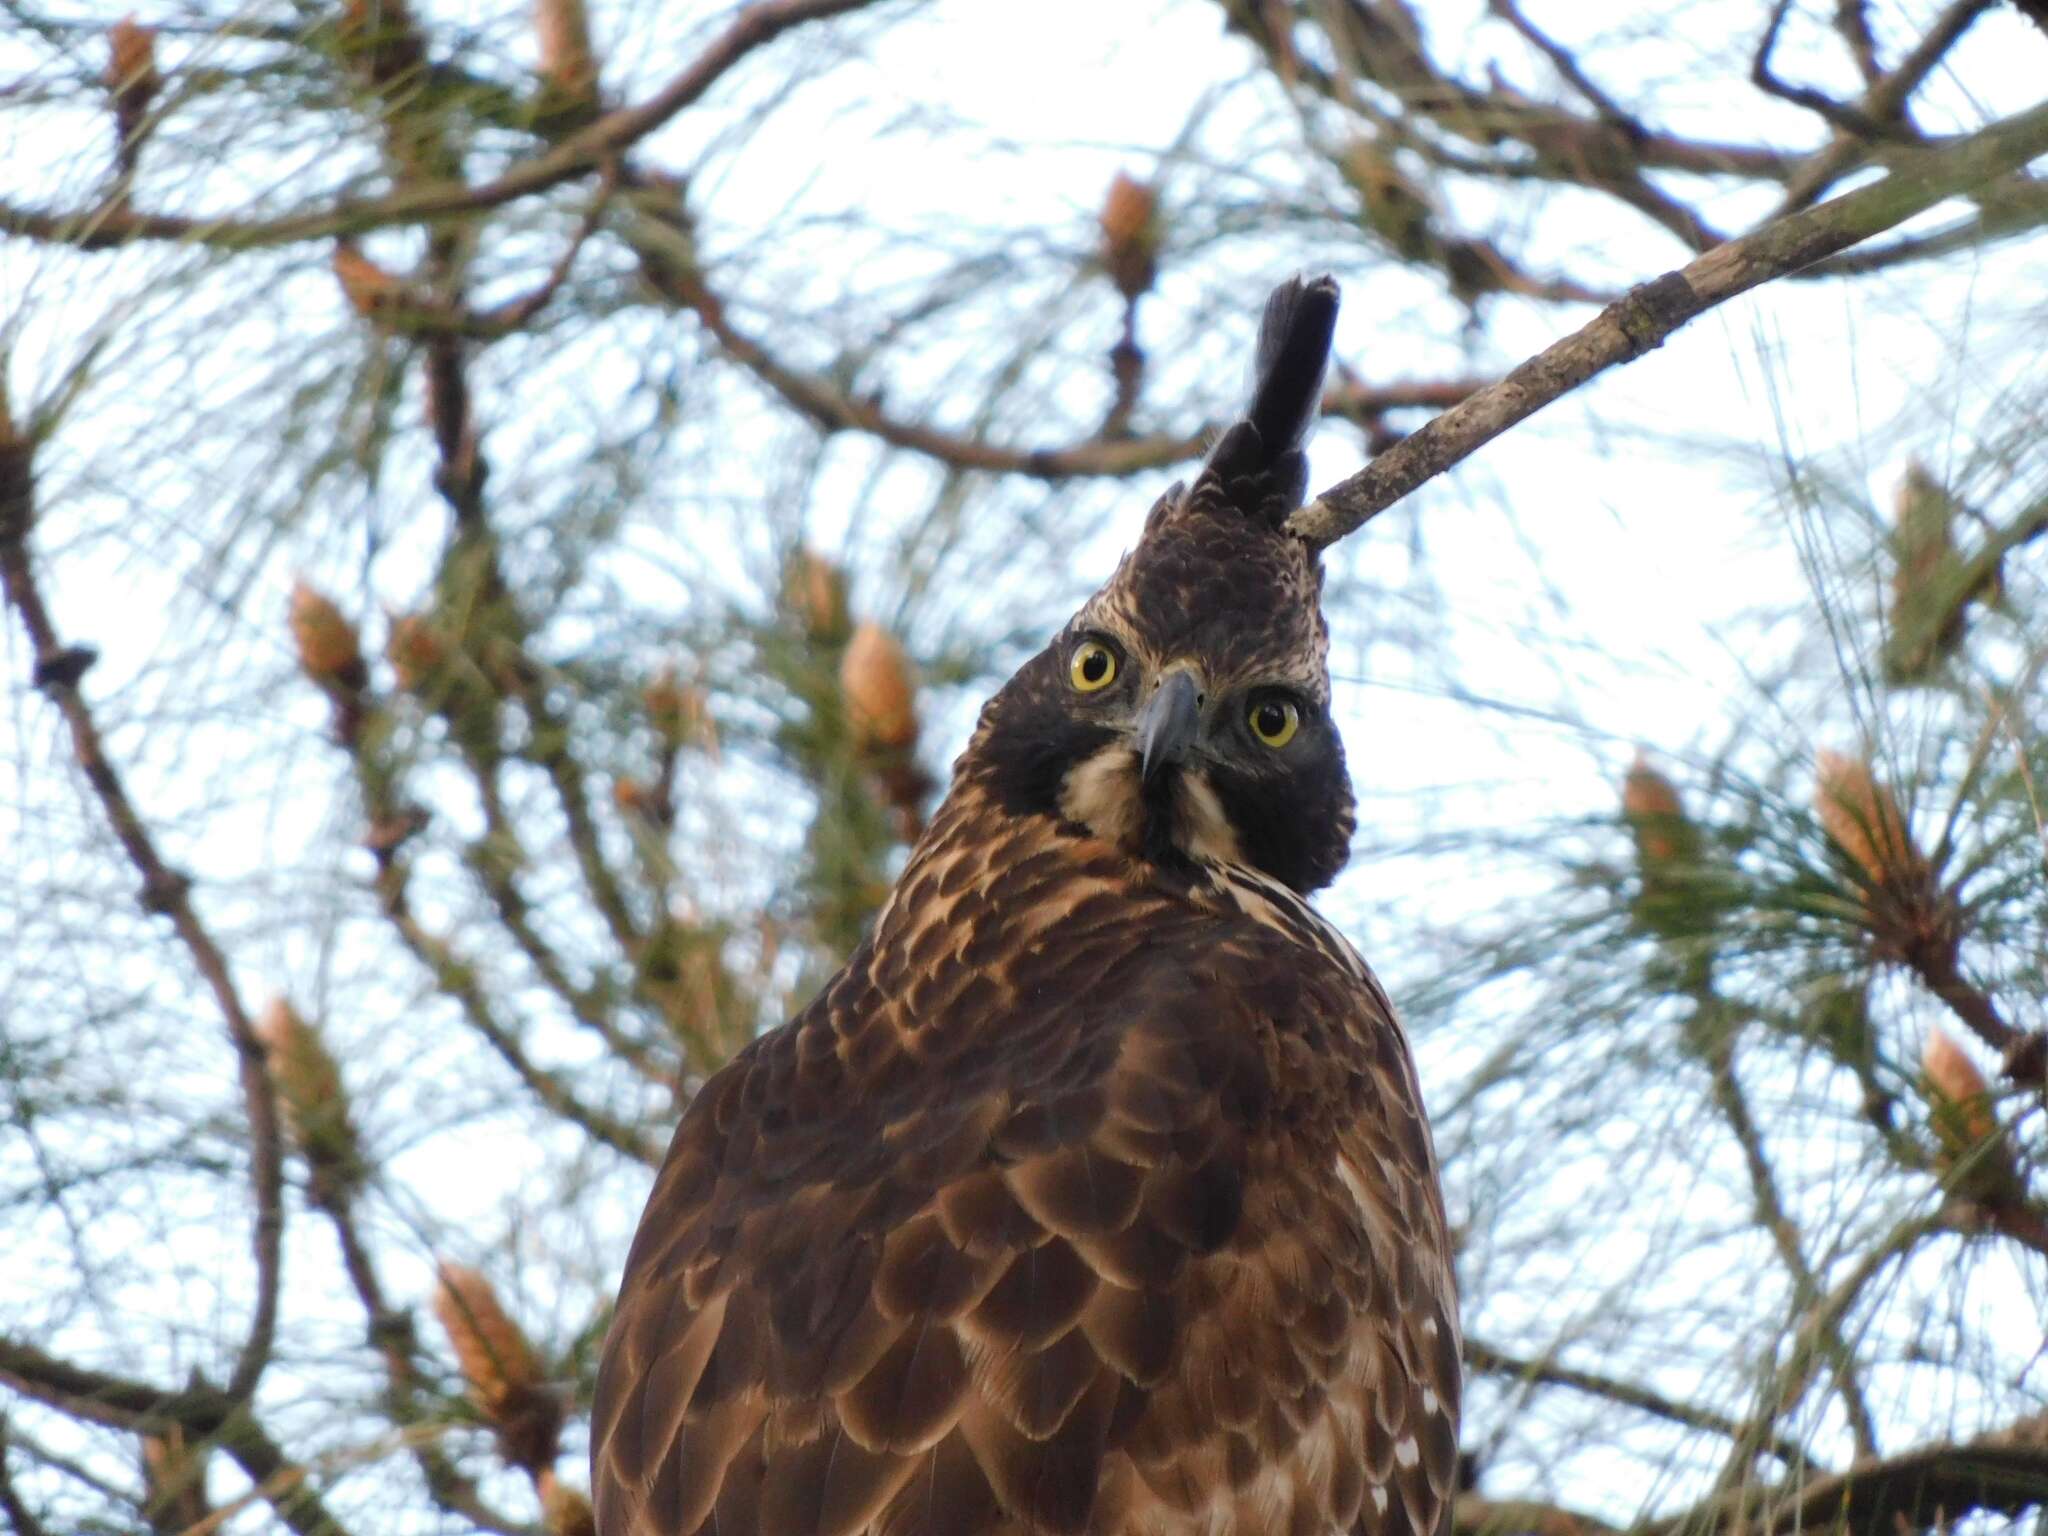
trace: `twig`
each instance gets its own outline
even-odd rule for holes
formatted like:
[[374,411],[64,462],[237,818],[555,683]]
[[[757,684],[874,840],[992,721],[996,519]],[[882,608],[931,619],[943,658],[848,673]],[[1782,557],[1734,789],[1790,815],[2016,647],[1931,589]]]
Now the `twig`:
[[637,1128],[583,1102],[556,1075],[530,1060],[516,1035],[499,1021],[473,969],[447,941],[431,934],[402,903],[388,909],[395,928],[407,948],[433,976],[439,989],[460,1006],[467,1021],[545,1106],[556,1115],[581,1127],[593,1139],[650,1167],[659,1166],[663,1149]]
[[[1922,1240],[1945,1229],[1939,1215],[1922,1215],[1903,1220],[1859,1258],[1850,1271],[1803,1319],[1780,1368],[1760,1388],[1757,1412],[1737,1442],[1720,1482],[1727,1487],[1771,1439],[1770,1427],[1787,1406],[1803,1396],[1826,1349],[1826,1339],[1838,1336],[1842,1322],[1867,1287],[1895,1262],[1903,1261]],[[1718,1496],[1723,1502],[1740,1499],[1740,1489]]]
[[[1129,438],[1094,438],[1059,447],[1014,447],[894,417],[876,401],[847,392],[824,377],[789,366],[760,341],[732,321],[728,305],[687,253],[687,242],[670,222],[643,214],[626,233],[643,258],[642,272],[664,297],[692,312],[728,356],[821,429],[867,432],[894,446],[920,453],[957,469],[1016,474],[1051,481],[1085,477],[1123,477],[1166,467],[1200,456],[1221,425],[1205,423],[1189,433]],[[1371,385],[1334,385],[1325,395],[1324,414],[1366,421],[1386,410],[1454,404],[1478,388],[1478,382],[1453,380]]]
[[1883,71],[1874,35],[1870,28],[1866,0],[1837,0],[1835,24],[1867,86],[1873,85],[1882,77]]
[[1751,82],[1767,94],[1814,112],[1835,127],[1862,142],[1877,137],[1878,127],[1862,110],[1837,101],[1820,91],[1786,82],[1773,71],[1771,62],[1791,0],[1777,0],[1764,33],[1753,56],[1750,74]]
[[[1490,148],[1504,141],[1530,143],[1532,124],[1564,122],[1582,128],[1591,124],[1508,90],[1478,91],[1436,70],[1423,89],[1402,95],[1402,122],[1426,121],[1433,127]],[[1689,139],[1647,129],[1632,145],[1638,167],[1709,176],[1736,176],[1782,183],[1805,158],[1766,146]],[[1304,58],[1299,61],[1298,78],[1325,98],[1372,120],[1379,116],[1371,100],[1359,96],[1349,79]],[[1264,12],[1251,7],[1234,8],[1234,19],[1281,70],[1281,59],[1289,50],[1284,29],[1267,25]],[[1405,138],[1424,156],[1480,173],[1511,174],[1513,162],[1484,163],[1465,160],[1454,151],[1419,135]]]
[[1866,97],[1865,112],[1876,118],[1895,118],[1903,115],[1908,100],[1976,22],[1991,9],[1994,0],[1953,0],[1897,66],[1873,86]]
[[788,366],[730,319],[726,304],[680,248],[683,243],[668,224],[643,216],[627,232],[627,239],[643,255],[643,271],[667,299],[691,311],[725,353],[812,422],[829,430],[854,430],[873,434],[890,444],[926,454],[956,468],[1025,474],[1050,481],[1086,475],[1127,476],[1195,456],[1203,446],[1198,436],[1093,440],[1062,448],[1024,449],[984,442],[890,416],[877,402],[847,393],[820,377]]
[[1907,944],[1901,957],[1926,988],[1989,1046],[2001,1053],[2006,1077],[2016,1082],[2037,1086],[2044,1081],[2041,1034],[2021,1030],[2007,1020],[1989,993],[1963,975],[1958,945],[1950,934],[1935,934],[1926,942]]
[[744,58],[802,24],[867,8],[875,0],[761,0],[743,10],[693,62],[643,103],[613,110],[550,149],[516,165],[491,181],[469,184],[458,182],[403,189],[381,199],[342,202],[317,210],[261,222],[210,217],[137,214],[114,202],[72,215],[0,205],[0,231],[91,250],[112,248],[140,239],[192,242],[229,250],[244,250],[361,233],[391,224],[433,222],[481,212],[545,192],[604,165],[700,99]]
[[1769,1236],[1790,1279],[1796,1315],[1813,1319],[1820,1346],[1832,1358],[1838,1390],[1859,1456],[1876,1454],[1876,1427],[1854,1372],[1855,1354],[1833,1317],[1825,1316],[1823,1293],[1803,1249],[1801,1235],[1779,1191],[1777,1177],[1737,1071],[1734,1047],[1736,1022],[1708,981],[1701,984],[1694,1002],[1704,1018],[1695,1024],[1699,1054],[1708,1068],[1714,1101],[1742,1153],[1751,1187],[1757,1221]]
[[1313,546],[1324,547],[1352,533],[1375,515],[1516,424],[1607,370],[1656,348],[1683,324],[1740,293],[1838,253],[1951,197],[2018,169],[2048,150],[2048,103],[1940,148],[1899,155],[1890,176],[1814,208],[1786,215],[1636,289],[1585,326],[1514,369],[1503,379],[1435,419],[1293,515],[1288,527]]
[[473,315],[474,335],[495,340],[524,328],[553,298],[569,275],[579,254],[600,223],[619,181],[616,164],[608,164],[590,205],[561,256],[537,288],[519,298]]
[[1572,86],[1601,117],[1638,140],[1646,136],[1640,123],[1586,75],[1571,51],[1556,42],[1526,17],[1514,0],[1489,0],[1489,10],[1507,23],[1546,58],[1562,79]]
[[[1742,1423],[1715,1411],[1665,1397],[1640,1384],[1566,1366],[1548,1357],[1531,1359],[1515,1356],[1484,1342],[1467,1337],[1464,1343],[1466,1361],[1473,1370],[1510,1377],[1517,1380],[1565,1387],[1627,1406],[1665,1420],[1735,1440],[1745,1434]],[[1802,1464],[1812,1459],[1800,1446],[1782,1437],[1771,1437],[1766,1447],[1786,1465]]]
[[1780,214],[1807,206],[1845,173],[1868,159],[1873,134],[1922,143],[1907,110],[1910,97],[1981,15],[1989,9],[1994,0],[1953,0],[1896,68],[1869,87],[1858,109],[1871,126],[1869,132],[1843,131],[1788,178]]
[[[409,1311],[391,1307],[369,1251],[360,1236],[351,1202],[346,1198],[326,1203],[325,1209],[336,1234],[346,1274],[365,1312],[369,1341],[384,1360],[392,1417],[403,1425],[420,1420],[419,1400],[426,1387],[418,1366],[418,1339]],[[479,1528],[511,1536],[519,1536],[520,1529],[484,1504],[473,1482],[462,1474],[431,1437],[407,1438],[429,1492],[436,1504]]]
[[345,1531],[310,1485],[304,1469],[288,1459],[238,1397],[202,1383],[169,1392],[136,1380],[72,1364],[27,1343],[0,1336],[0,1380],[27,1396],[77,1418],[134,1431],[160,1431],[173,1424],[222,1448],[260,1488],[281,1520],[301,1536],[340,1536]]
[[0,1417],[0,1513],[5,1515],[17,1536],[46,1536],[45,1528],[20,1497],[14,1485],[9,1464],[9,1444],[8,1427],[4,1417]]
[[19,432],[0,401],[0,587],[23,623],[35,653],[35,681],[59,709],[69,729],[74,757],[141,882],[140,903],[146,912],[167,917],[219,1008],[234,1052],[251,1140],[250,1174],[254,1205],[252,1245],[257,1272],[253,1313],[230,1379],[228,1394],[241,1399],[251,1394],[270,1360],[277,1316],[284,1225],[282,1129],[274,1085],[267,1069],[265,1047],[241,1001],[224,956],[190,901],[191,880],[165,862],[108,754],[94,715],[77,686],[96,653],[61,641],[35,575],[27,538],[34,519],[33,432]]

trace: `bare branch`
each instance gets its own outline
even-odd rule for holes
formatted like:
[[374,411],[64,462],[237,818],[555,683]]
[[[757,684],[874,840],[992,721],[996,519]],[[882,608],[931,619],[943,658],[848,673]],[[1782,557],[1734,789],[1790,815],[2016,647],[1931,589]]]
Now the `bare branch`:
[[1604,120],[1621,128],[1638,141],[1647,136],[1641,124],[1586,74],[1571,51],[1556,42],[1525,16],[1515,0],[1489,0],[1489,10],[1509,24],[1548,60],[1560,77],[1573,87]]
[[1820,1475],[1786,1488],[1736,1495],[1646,1528],[1659,1536],[1724,1527],[1745,1536],[1790,1536],[1796,1532],[1837,1529],[1872,1532],[1941,1529],[1973,1511],[2016,1515],[2039,1506],[2048,1487],[2048,1416],[2036,1416],[1971,1439],[1927,1445],[1892,1457],[1865,1459],[1841,1472]]
[[28,541],[34,515],[33,439],[17,429],[0,398],[0,589],[21,619],[35,652],[35,681],[64,715],[77,763],[142,884],[139,899],[145,911],[168,918],[219,1009],[234,1052],[251,1140],[250,1176],[254,1198],[252,1245],[257,1274],[252,1317],[230,1380],[230,1396],[247,1397],[270,1361],[277,1316],[284,1225],[282,1129],[275,1089],[266,1066],[266,1049],[240,998],[225,957],[190,901],[190,879],[166,863],[107,752],[93,712],[78,687],[96,652],[60,640],[36,577]]
[[1289,528],[1318,548],[1331,544],[1516,424],[1607,370],[1656,348],[1683,324],[1740,293],[1834,255],[1935,205],[2012,172],[2048,151],[2048,103],[1938,149],[1901,155],[1886,178],[1813,209],[1789,214],[1633,291],[1585,326],[1514,369],[1502,380],[1435,419],[1348,479],[1326,490],[1290,520]]

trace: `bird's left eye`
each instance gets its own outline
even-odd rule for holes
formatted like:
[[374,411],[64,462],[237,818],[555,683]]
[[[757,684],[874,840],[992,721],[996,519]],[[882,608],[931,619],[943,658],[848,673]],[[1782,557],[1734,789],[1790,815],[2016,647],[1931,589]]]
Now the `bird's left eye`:
[[1294,703],[1281,699],[1267,698],[1254,702],[1248,714],[1248,724],[1253,734],[1265,745],[1278,750],[1292,740],[1299,728],[1300,719],[1298,707]]

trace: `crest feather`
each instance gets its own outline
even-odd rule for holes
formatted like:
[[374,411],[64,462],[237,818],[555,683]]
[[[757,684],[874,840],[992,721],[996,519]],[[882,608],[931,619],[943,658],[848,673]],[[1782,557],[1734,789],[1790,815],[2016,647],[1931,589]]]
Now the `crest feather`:
[[1339,302],[1338,284],[1327,275],[1309,279],[1294,276],[1275,288],[1267,301],[1258,338],[1251,397],[1242,417],[1227,430],[1208,455],[1197,491],[1211,486],[1248,515],[1276,524],[1300,505],[1305,493],[1307,467],[1302,445],[1317,418]]

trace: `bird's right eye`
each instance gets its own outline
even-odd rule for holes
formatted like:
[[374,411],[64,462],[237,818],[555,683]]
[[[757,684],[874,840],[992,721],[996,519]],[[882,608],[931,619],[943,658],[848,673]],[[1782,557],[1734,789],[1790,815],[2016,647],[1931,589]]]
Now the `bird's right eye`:
[[1098,691],[1114,681],[1119,669],[1114,651],[1100,641],[1088,640],[1077,646],[1070,659],[1070,681],[1077,691],[1085,693]]

